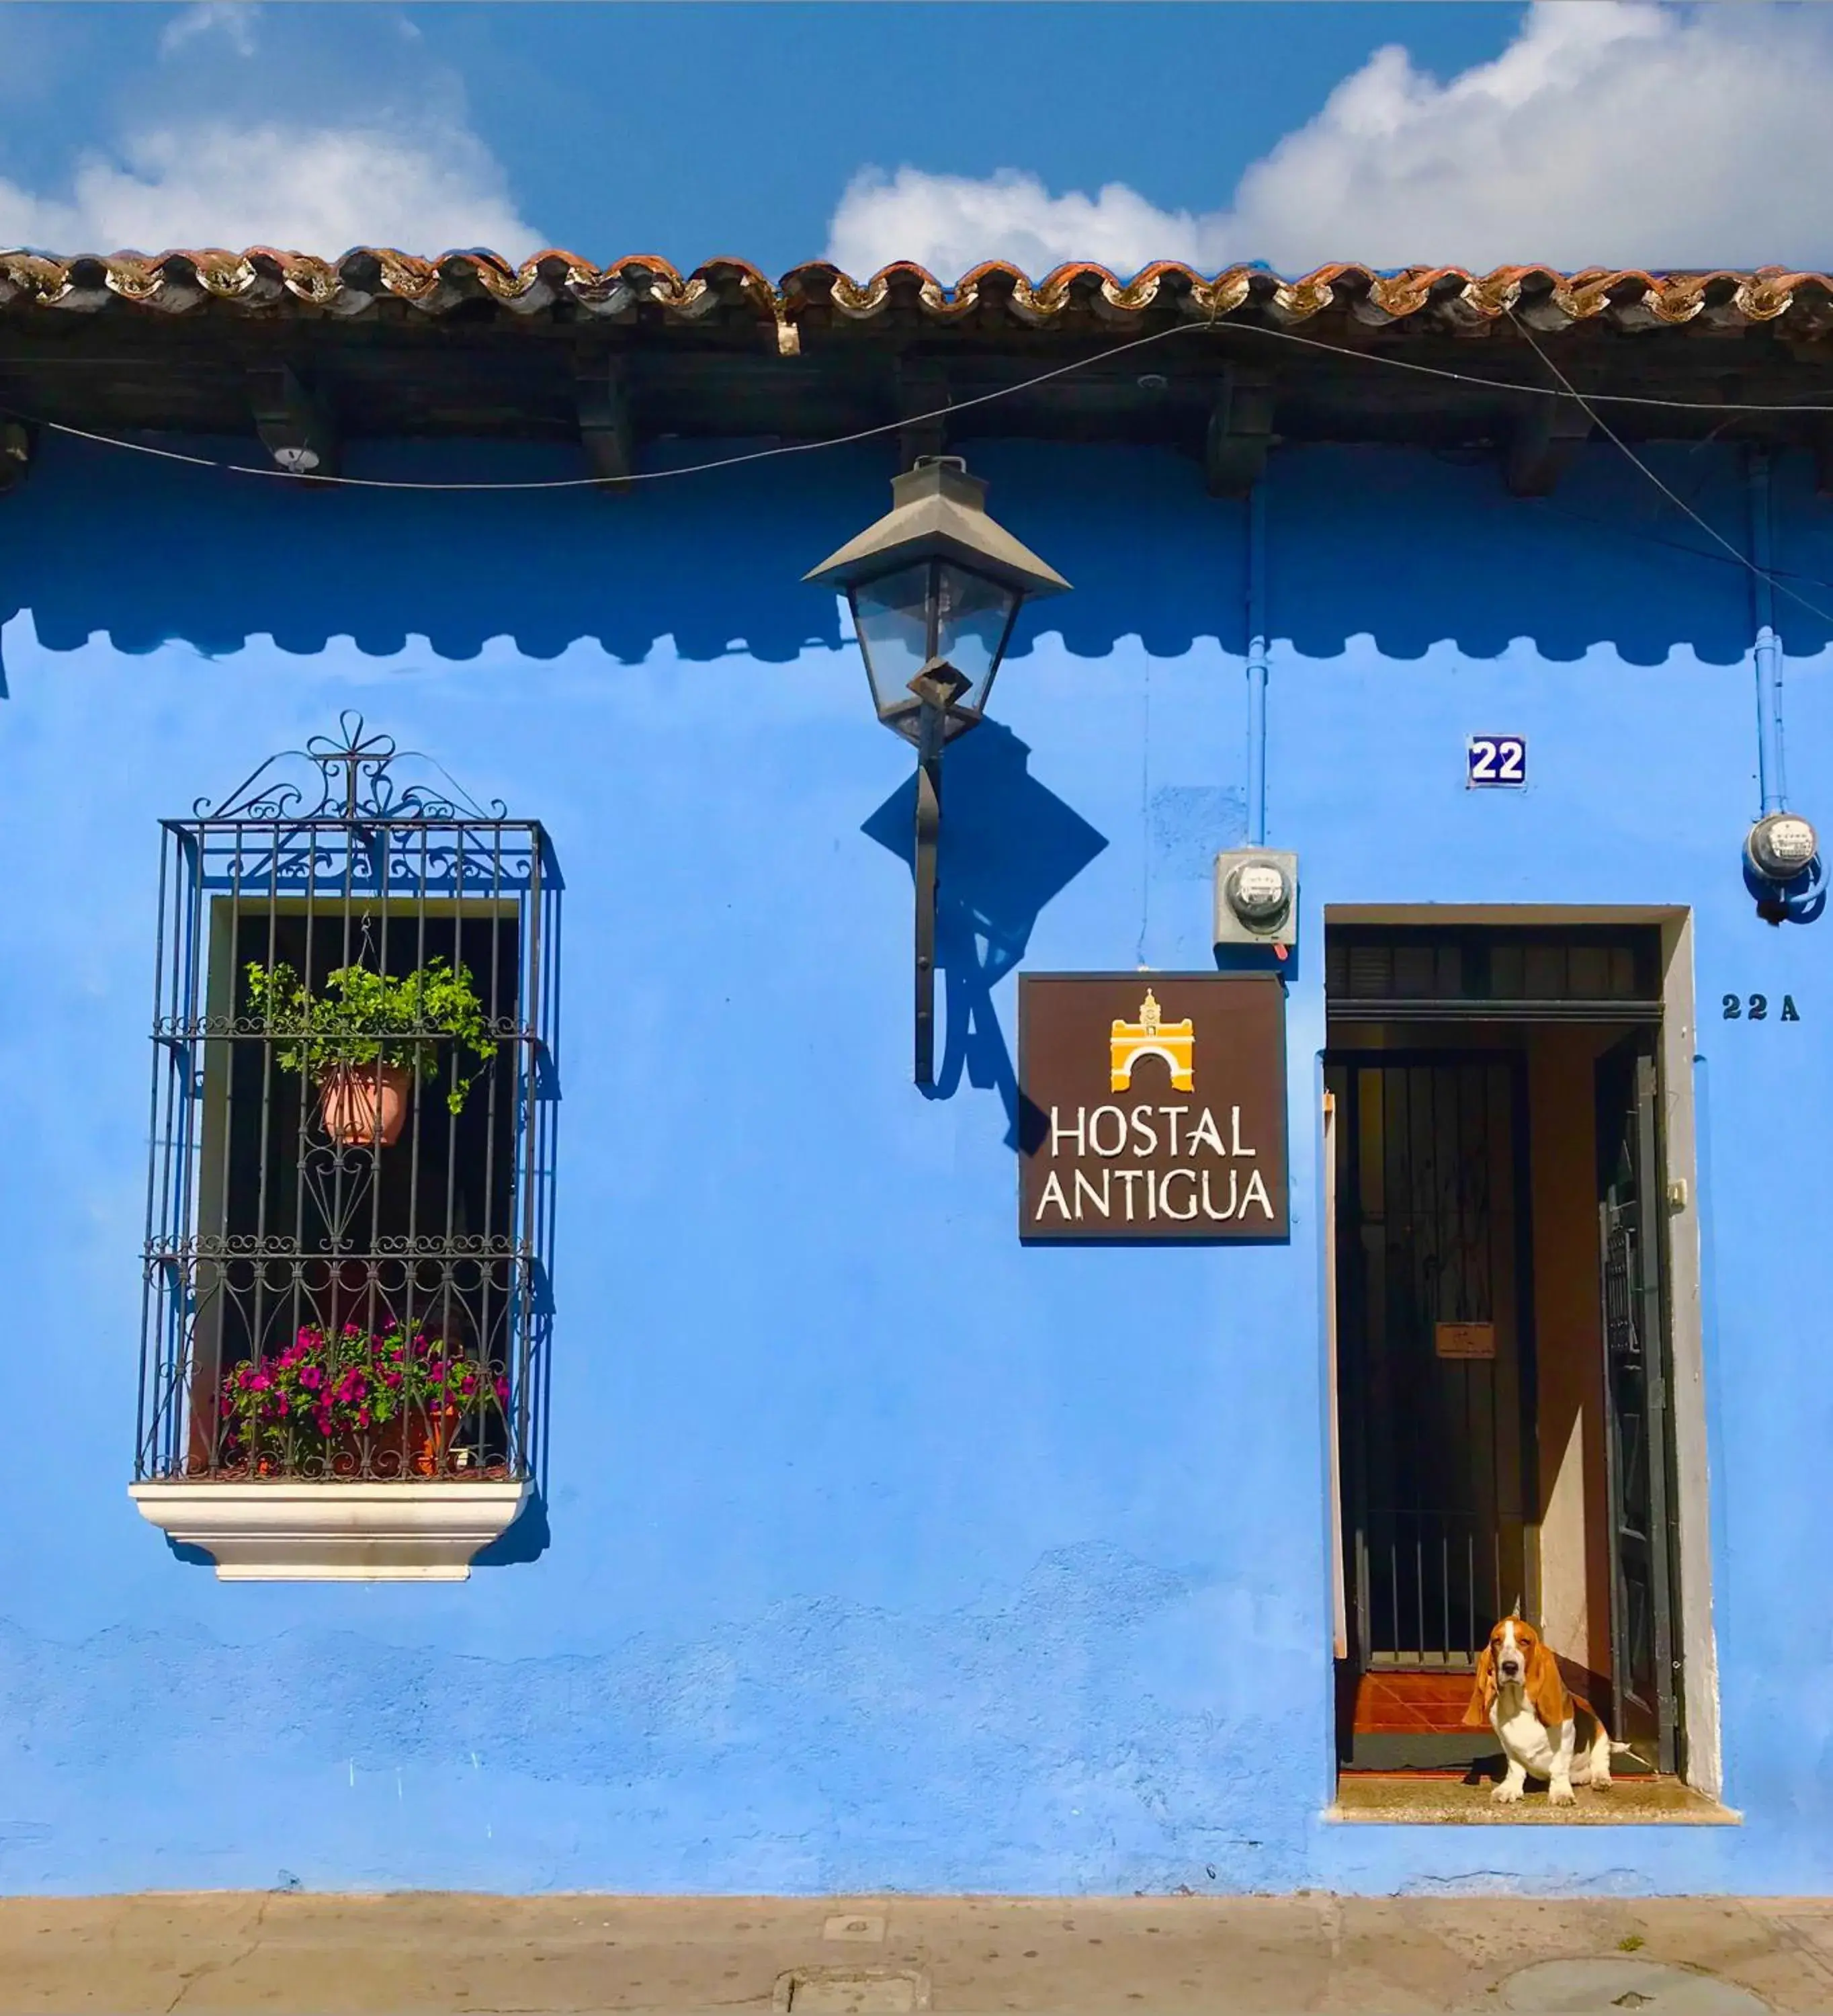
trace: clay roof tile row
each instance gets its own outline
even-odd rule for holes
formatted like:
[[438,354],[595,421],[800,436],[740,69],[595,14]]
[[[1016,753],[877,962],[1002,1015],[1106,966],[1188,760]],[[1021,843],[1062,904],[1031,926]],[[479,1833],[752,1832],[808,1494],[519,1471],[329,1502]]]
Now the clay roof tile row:
[[920,265],[894,263],[862,282],[822,261],[798,265],[776,282],[741,260],[713,260],[684,274],[660,257],[634,255],[602,267],[557,250],[515,264],[487,250],[460,250],[427,259],[384,248],[356,248],[334,261],[266,247],[57,257],[25,250],[0,252],[0,312],[120,311],[192,314],[214,305],[267,315],[359,317],[391,301],[432,317],[477,301],[525,318],[567,305],[574,314],[617,322],[657,316],[668,323],[754,318],[787,354],[797,351],[802,325],[869,323],[891,316],[934,325],[1143,327],[1149,322],[1237,318],[1292,326],[1326,315],[1373,330],[1404,324],[1475,333],[1513,314],[1536,331],[1552,332],[1592,320],[1628,331],[1691,326],[1728,333],[1784,320],[1791,335],[1812,337],[1833,329],[1833,277],[1779,268],[1669,272],[1595,268],[1568,273],[1538,265],[1503,266],[1483,274],[1449,265],[1383,271],[1356,264],[1329,265],[1295,279],[1243,265],[1208,276],[1180,262],[1159,261],[1125,279],[1097,264],[1065,264],[1037,281],[1004,261],[985,261],[949,286]]

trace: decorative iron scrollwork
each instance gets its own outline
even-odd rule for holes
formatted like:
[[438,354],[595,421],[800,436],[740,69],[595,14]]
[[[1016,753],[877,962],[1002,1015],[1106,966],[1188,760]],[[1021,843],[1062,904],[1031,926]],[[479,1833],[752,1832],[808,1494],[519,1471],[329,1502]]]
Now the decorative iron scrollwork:
[[[550,1309],[545,1259],[556,1087],[551,1047],[559,881],[541,826],[469,794],[439,763],[348,712],[337,729],[266,759],[228,794],[162,823],[151,1180],[142,1264],[145,1290],[136,1478],[279,1475],[324,1479],[527,1474],[538,1460],[537,1373]],[[456,1020],[429,1019],[423,991],[397,1023],[313,1022],[312,1006],[341,1003],[351,974],[463,986]]]
[[[347,710],[340,715],[340,735],[315,735],[300,749],[276,752],[218,801],[200,797],[193,803],[193,816],[207,821],[236,819],[298,823],[329,819],[381,823],[402,821],[500,821],[508,817],[506,804],[495,799],[480,805],[434,759],[420,751],[400,750],[391,734],[369,732],[362,714]],[[441,783],[398,780],[392,772],[397,761],[423,763],[436,773]],[[303,765],[317,777],[303,781],[286,774],[287,764]]]

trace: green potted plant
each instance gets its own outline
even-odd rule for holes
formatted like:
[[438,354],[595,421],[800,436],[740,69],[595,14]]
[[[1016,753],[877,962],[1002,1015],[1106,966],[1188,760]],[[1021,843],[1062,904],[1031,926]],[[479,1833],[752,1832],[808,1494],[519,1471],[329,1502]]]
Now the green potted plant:
[[446,1103],[454,1115],[461,1111],[473,1082],[496,1054],[494,1034],[467,968],[437,956],[405,975],[388,975],[355,964],[333,970],[315,994],[287,963],[250,963],[247,970],[250,1010],[269,1035],[286,1040],[276,1058],[281,1067],[317,1081],[322,1122],[332,1139],[342,1146],[391,1145],[401,1135],[412,1083],[438,1074],[442,1038],[480,1060],[467,1072],[454,1065]]

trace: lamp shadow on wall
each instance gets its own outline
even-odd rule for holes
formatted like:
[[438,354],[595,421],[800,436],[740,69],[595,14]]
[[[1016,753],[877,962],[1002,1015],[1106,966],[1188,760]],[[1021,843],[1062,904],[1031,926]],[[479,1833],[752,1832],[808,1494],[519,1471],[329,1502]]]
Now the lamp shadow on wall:
[[[1041,912],[1109,844],[1107,839],[1029,772],[1030,747],[1005,726],[990,720],[951,747],[943,765],[942,822],[938,863],[937,962],[943,979],[943,1046],[930,1097],[951,1098],[965,1076],[971,1086],[997,1090],[1007,1111],[1008,1147],[1018,1146],[1020,1104],[1015,1067],[993,999],[994,989],[1020,963]],[[866,819],[860,830],[903,862],[914,879],[915,775]]]

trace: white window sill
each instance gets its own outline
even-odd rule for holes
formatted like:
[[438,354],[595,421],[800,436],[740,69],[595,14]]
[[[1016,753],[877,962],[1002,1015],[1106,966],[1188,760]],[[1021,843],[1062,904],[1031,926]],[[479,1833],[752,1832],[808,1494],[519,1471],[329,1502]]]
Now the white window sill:
[[214,1557],[218,1579],[231,1581],[458,1581],[469,1579],[473,1557],[507,1530],[524,1509],[531,1490],[528,1479],[451,1480],[403,1481],[167,1480],[134,1484],[128,1492],[142,1516],[177,1542],[196,1547]]

